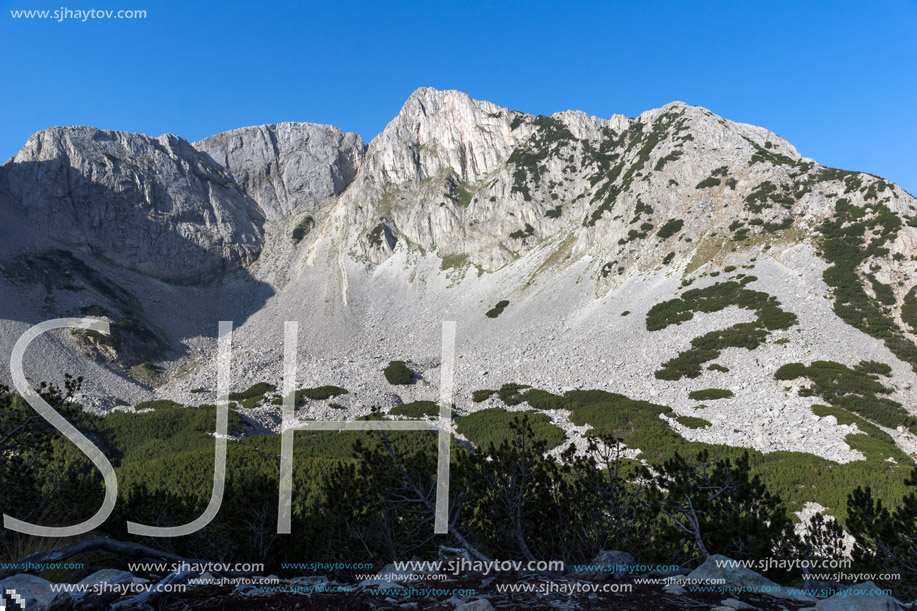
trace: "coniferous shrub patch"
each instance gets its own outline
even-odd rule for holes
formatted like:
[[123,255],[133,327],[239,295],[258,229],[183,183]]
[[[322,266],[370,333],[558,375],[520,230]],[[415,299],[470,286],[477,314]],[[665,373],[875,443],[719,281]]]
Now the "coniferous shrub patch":
[[658,231],[656,235],[661,238],[664,239],[671,237],[680,231],[684,225],[684,221],[681,219],[671,219],[664,224]]
[[291,237],[294,244],[297,244],[303,240],[311,231],[314,227],[315,223],[313,216],[306,215],[296,226],[292,232]]
[[389,384],[396,385],[408,385],[413,383],[414,377],[414,373],[407,365],[404,361],[398,360],[393,360],[387,365],[383,371],[385,377]]
[[917,432],[917,417],[912,416],[901,404],[886,397],[893,390],[880,382],[879,376],[888,376],[892,372],[888,365],[871,361],[864,362],[852,369],[842,364],[831,361],[815,361],[808,366],[798,363],[793,363],[782,366],[775,374],[776,379],[788,380],[806,376],[813,384],[812,393],[820,396],[833,406],[839,407],[885,427],[894,428],[901,426]]
[[702,429],[711,426],[710,422],[702,418],[690,416],[678,416],[675,420],[684,426],[691,429]]
[[900,359],[908,363],[917,371],[917,346],[908,338],[897,324],[889,305],[870,297],[865,290],[859,272],[859,267],[872,257],[888,256],[889,250],[887,245],[895,239],[902,226],[902,220],[883,203],[871,203],[861,207],[853,206],[845,197],[835,201],[835,216],[826,220],[818,227],[821,234],[821,255],[832,265],[822,273],[824,280],[833,291],[835,313],[848,324],[880,340]]
[[805,376],[806,372],[806,367],[801,363],[789,363],[780,367],[775,373],[775,379],[785,381],[796,379]]
[[917,333],[917,284],[904,296],[901,312],[901,317],[904,322],[911,327],[912,332]]
[[296,391],[296,398],[297,404],[304,399],[317,400],[325,400],[334,397],[349,394],[348,390],[337,386],[329,385],[303,389]]
[[696,189],[700,189],[713,187],[717,186],[721,183],[720,179],[712,176],[701,181],[696,185]]
[[507,162],[514,165],[512,193],[521,193],[526,201],[532,200],[528,181],[539,184],[544,171],[543,163],[552,155],[556,155],[564,148],[578,140],[561,121],[553,117],[537,116],[531,121],[537,130],[522,147],[516,148],[511,154]]
[[476,390],[472,392],[472,401],[476,403],[480,403],[485,401],[498,392],[495,390],[480,389],[482,390]]
[[689,392],[689,398],[693,400],[702,401],[715,400],[733,397],[734,395],[731,390],[725,389],[709,388],[711,389],[705,389]]
[[174,409],[183,407],[182,405],[176,402],[169,400],[153,400],[149,401],[141,402],[134,406],[135,411],[144,410]]
[[755,349],[765,341],[771,331],[789,328],[797,323],[796,315],[782,310],[776,298],[762,292],[749,289],[745,286],[757,279],[753,276],[748,276],[738,281],[730,280],[700,289],[692,289],[684,292],[681,297],[656,304],[647,312],[646,325],[647,331],[657,331],[674,324],[679,324],[693,318],[695,312],[717,312],[731,305],[754,311],[758,319],[753,322],[736,324],[726,329],[713,331],[692,340],[691,348],[666,362],[654,373],[658,379],[677,380],[686,377],[695,378],[701,375],[703,364],[719,357],[721,350],[730,347]]
[[[672,529],[667,517],[688,497],[701,512],[704,542],[709,552],[740,558],[770,558],[777,542],[793,537],[789,515],[810,500],[824,505],[857,540],[854,565],[894,572],[913,547],[909,539],[915,522],[914,469],[877,428],[842,409],[816,406],[813,411],[857,426],[863,433],[847,435],[848,445],[865,453],[866,459],[841,464],[798,452],[762,452],[685,440],[658,415],[676,416],[666,407],[602,391],[586,390],[564,393],[574,424],[594,426],[590,439],[609,445],[618,437],[653,469],[649,471],[627,458],[604,469],[588,455],[557,460],[543,453],[564,438],[543,414],[494,411],[457,420],[486,452],[453,445],[452,478],[460,483],[465,505],[455,504],[456,526],[471,544],[498,558],[519,555],[517,532],[536,555],[588,563],[599,548],[630,549],[642,561],[694,564],[700,559],[692,537]],[[439,541],[430,542],[434,511],[405,493],[405,476],[417,482],[431,482],[437,463],[435,432],[298,432],[294,449],[293,534],[280,536],[278,550],[266,550],[249,524],[260,517],[269,528],[276,524],[276,502],[280,435],[250,435],[228,441],[226,493],[221,511],[197,538],[171,541],[175,554],[242,562],[255,557],[277,567],[280,562],[322,560],[331,552],[361,553],[374,562],[390,558],[435,555]],[[142,523],[184,524],[200,515],[209,501],[213,477],[215,406],[193,408],[167,407],[140,414],[117,412],[103,418],[74,409],[67,416],[108,455],[118,475],[118,517],[100,527],[99,534],[129,541],[143,541],[124,532],[124,516]],[[25,451],[38,459],[31,470],[7,471],[10,461],[0,463],[5,486],[0,509],[14,515],[27,499],[43,505],[55,521],[94,513],[105,492],[95,467],[67,441],[51,434]],[[33,413],[20,399],[0,391],[0,430],[13,430]],[[639,493],[634,512],[621,514],[603,493],[611,486],[617,500]],[[755,538],[755,547],[734,540],[732,528],[715,535],[716,524],[742,524],[738,534]],[[40,488],[60,468],[67,469],[62,486],[49,495]],[[230,433],[237,438],[245,427],[237,413],[230,413]],[[707,504],[711,485],[723,491],[723,504]],[[904,572],[901,580],[915,583],[912,573]],[[685,418],[684,425],[706,425]],[[21,450],[6,456],[14,462]],[[28,479],[39,469],[40,480]]]
[[269,392],[272,392],[276,390],[276,386],[265,382],[261,382],[256,384],[241,392],[231,393],[229,395],[229,400],[239,402],[251,399],[260,399]]
[[398,405],[392,408],[388,414],[395,415],[404,416],[412,418],[433,417],[439,415],[439,406],[435,401],[421,400]]
[[503,313],[504,309],[511,303],[507,300],[501,300],[491,309],[486,312],[485,315],[490,318],[495,318],[499,316]]
[[491,452],[513,436],[511,425],[526,418],[531,429],[534,441],[544,443],[547,449],[554,448],[563,442],[564,436],[563,430],[551,423],[547,415],[532,411],[510,412],[500,408],[487,408],[457,419],[456,424],[456,430],[485,452]]
[[533,235],[535,230],[530,224],[526,223],[523,229],[517,230],[509,234],[510,239],[524,239]]

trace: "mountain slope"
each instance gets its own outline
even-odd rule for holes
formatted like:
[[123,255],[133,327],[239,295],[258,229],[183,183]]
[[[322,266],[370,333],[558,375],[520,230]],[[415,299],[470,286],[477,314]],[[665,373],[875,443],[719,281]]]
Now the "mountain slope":
[[[311,417],[338,419],[402,401],[437,398],[440,322],[458,321],[457,404],[460,413],[502,403],[472,403],[472,391],[516,382],[555,392],[565,388],[601,388],[673,407],[677,415],[704,418],[711,426],[694,429],[670,417],[667,424],[685,438],[761,449],[811,452],[839,462],[863,457],[846,439],[858,426],[812,413],[812,405],[831,401],[805,378],[777,380],[774,374],[787,363],[839,362],[851,368],[871,360],[889,365],[882,396],[900,407],[860,398],[888,408],[878,423],[907,451],[917,449],[906,415],[917,413],[913,280],[917,275],[917,201],[897,186],[871,175],[823,168],[765,129],[728,122],[704,109],[677,102],[635,117],[594,118],[575,111],[535,118],[457,93],[423,88],[412,94],[397,117],[364,149],[358,137],[324,125],[284,124],[235,130],[194,143],[67,127],[34,136],[23,152],[0,169],[0,211],[31,224],[52,243],[21,245],[5,256],[2,350],[8,354],[14,336],[32,322],[22,312],[72,316],[93,305],[103,305],[116,319],[139,318],[163,343],[148,357],[164,370],[150,381],[157,395],[190,402],[192,389],[213,389],[216,320],[231,319],[237,324],[234,391],[262,381],[280,385],[283,321],[299,320],[302,386],[336,384],[351,392],[335,399],[344,412],[323,401],[310,403]],[[12,271],[54,244],[62,244],[128,296],[115,302],[87,281],[51,283]],[[408,360],[422,379],[411,387],[390,387],[380,370],[395,359]],[[154,391],[109,380],[90,391],[134,401]],[[584,428],[556,409],[550,417],[569,433],[567,441],[582,446]],[[276,427],[277,410],[267,404],[246,414]],[[721,400],[692,399],[689,393],[712,388],[731,393]],[[71,221],[77,203],[98,220],[82,225]],[[54,345],[80,351],[79,342],[61,335]],[[35,364],[35,371],[51,377],[60,366]],[[160,192],[179,203],[161,211]],[[181,255],[189,241],[200,251]]]

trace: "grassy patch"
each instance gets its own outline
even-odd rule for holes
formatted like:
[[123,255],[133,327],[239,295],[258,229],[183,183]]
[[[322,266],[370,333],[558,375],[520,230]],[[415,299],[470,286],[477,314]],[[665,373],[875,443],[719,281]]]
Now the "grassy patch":
[[467,254],[455,254],[451,255],[447,255],[442,258],[440,270],[445,271],[455,269],[461,269],[468,265],[469,257]]

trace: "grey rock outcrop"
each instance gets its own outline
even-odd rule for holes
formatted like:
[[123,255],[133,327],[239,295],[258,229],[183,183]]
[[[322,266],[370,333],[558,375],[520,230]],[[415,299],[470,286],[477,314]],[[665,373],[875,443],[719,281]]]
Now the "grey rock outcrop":
[[57,595],[52,591],[50,582],[42,578],[28,574],[18,574],[0,581],[0,592],[14,591],[18,598],[14,600],[11,595],[7,595],[6,601],[11,604],[8,608],[15,609],[21,608],[15,604],[20,601],[19,605],[24,604],[26,609],[45,609]]
[[906,607],[894,598],[886,594],[872,581],[854,585],[844,591],[818,602],[815,606],[815,611],[903,611]]
[[726,557],[715,553],[709,557],[696,569],[687,576],[689,580],[704,581],[727,586],[737,592],[751,592],[776,598],[804,602],[815,602],[815,598],[800,591],[794,591],[780,586],[764,576],[738,564]]
[[591,570],[571,573],[576,577],[587,579],[606,580],[613,576],[616,579],[620,579],[628,573],[629,567],[635,563],[635,559],[630,553],[621,551],[611,550],[604,550],[597,555],[591,562]]
[[278,220],[299,212],[311,210],[326,200],[342,193],[352,182],[362,161],[365,149],[362,139],[354,133],[344,133],[337,127],[307,123],[282,123],[231,130],[193,143],[196,149],[210,156],[215,162],[228,170],[239,184],[258,204],[268,220]]
[[[652,269],[671,251],[675,264],[692,257],[714,230],[726,235],[744,227],[746,237],[785,229],[797,219],[820,218],[830,213],[833,195],[855,174],[828,171],[802,156],[785,140],[762,128],[726,121],[703,108],[675,102],[632,118],[616,115],[606,120],[570,110],[547,116],[532,116],[473,99],[460,92],[420,88],[408,100],[397,117],[370,144],[361,170],[336,209],[341,229],[370,262],[380,264],[400,248],[416,246],[443,257],[456,256],[490,273],[541,247],[561,260],[589,257],[605,268],[598,283],[602,294],[618,283],[619,267],[627,273]],[[891,207],[903,213],[907,194],[893,187]],[[851,203],[862,205],[870,192],[864,187],[850,196]],[[657,234],[666,224],[678,222],[677,236]],[[861,174],[860,183],[873,179]]]
[[227,171],[178,136],[164,135],[156,139],[141,135],[83,127],[55,127],[33,135],[21,151],[2,167],[0,191],[6,194],[0,206],[10,209],[26,224],[62,247],[91,253],[156,278],[169,281],[190,282],[205,280],[222,271],[254,262],[261,249],[263,216],[249,197],[239,188]]
[[455,611],[494,611],[495,607],[487,599],[477,599],[473,600],[469,600],[460,602],[455,606]]

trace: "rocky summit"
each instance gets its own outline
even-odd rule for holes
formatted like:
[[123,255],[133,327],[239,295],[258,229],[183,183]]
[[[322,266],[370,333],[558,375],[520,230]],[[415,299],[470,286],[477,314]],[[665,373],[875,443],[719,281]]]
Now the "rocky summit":
[[[917,345],[917,200],[895,184],[869,174],[823,167],[765,128],[731,122],[699,107],[676,102],[634,117],[597,118],[575,110],[537,117],[473,99],[460,92],[420,88],[368,147],[359,136],[328,126],[290,122],[238,129],[191,143],[174,134],[152,137],[83,127],[55,127],[36,134],[0,170],[0,348],[7,359],[18,337],[33,324],[60,317],[98,317],[111,322],[112,335],[60,331],[39,337],[26,356],[26,372],[31,380],[58,380],[63,371],[85,376],[81,404],[101,413],[158,398],[185,404],[215,402],[217,321],[234,321],[233,389],[240,414],[264,430],[278,430],[280,409],[271,390],[245,394],[247,388],[281,388],[284,321],[299,321],[299,387],[337,387],[347,392],[310,401],[301,416],[339,420],[439,397],[441,322],[456,320],[456,409],[459,416],[489,408],[530,409],[537,395],[515,392],[526,386],[554,396],[575,389],[603,390],[659,407],[664,426],[688,440],[774,451],[807,452],[841,464],[864,459],[864,449],[849,439],[875,429],[906,453],[917,453]],[[582,447],[592,426],[548,405],[541,410],[563,434],[563,446]],[[412,384],[391,384],[384,370],[403,360]]]

